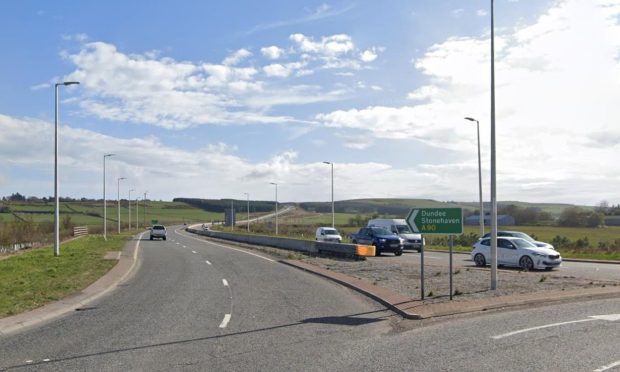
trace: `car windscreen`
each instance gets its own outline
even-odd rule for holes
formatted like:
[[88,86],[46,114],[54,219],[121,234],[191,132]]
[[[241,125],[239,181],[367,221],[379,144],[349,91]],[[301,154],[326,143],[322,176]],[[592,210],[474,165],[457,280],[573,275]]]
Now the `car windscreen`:
[[393,235],[393,233],[392,233],[386,229],[377,227],[372,227],[371,229],[374,234],[377,235]]
[[511,240],[513,244],[520,248],[536,248],[536,245],[524,239],[513,239]]
[[164,226],[160,226],[156,225],[157,226],[153,226],[153,230],[165,230],[165,227]]
[[535,241],[533,238],[526,234],[521,232],[515,232],[512,234],[515,238],[516,237],[527,240],[527,241],[531,242]]
[[409,228],[409,226],[407,225],[396,225],[397,230],[399,234],[411,234],[412,232]]
[[334,229],[325,229],[323,230],[324,234],[325,235],[339,235],[338,231]]

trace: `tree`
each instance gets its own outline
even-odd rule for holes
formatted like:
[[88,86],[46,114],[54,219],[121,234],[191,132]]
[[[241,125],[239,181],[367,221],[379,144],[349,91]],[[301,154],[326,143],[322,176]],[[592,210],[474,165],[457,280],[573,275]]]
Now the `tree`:
[[595,211],[602,214],[607,215],[609,212],[610,208],[609,204],[606,200],[602,200],[595,208]]
[[599,213],[595,212],[589,215],[586,223],[588,227],[596,227],[603,226],[605,223],[605,217],[603,213]]
[[569,207],[564,209],[560,215],[558,222],[560,226],[569,227],[579,227],[585,225],[585,213],[581,208],[577,207]]

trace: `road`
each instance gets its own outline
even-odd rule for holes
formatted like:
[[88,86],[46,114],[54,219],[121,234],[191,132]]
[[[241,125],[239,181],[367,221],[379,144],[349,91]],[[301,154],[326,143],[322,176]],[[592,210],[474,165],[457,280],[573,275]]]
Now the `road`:
[[136,274],[109,295],[70,315],[30,330],[0,339],[0,370],[111,371],[141,370],[148,371],[192,370],[253,371],[356,371],[373,370],[408,371],[489,371],[504,370],[595,371],[620,365],[617,343],[620,330],[620,299],[601,300],[430,321],[403,320],[376,304],[347,289],[312,275],[273,261],[254,252],[207,242],[200,237],[170,230],[168,241],[141,241],[140,267]]
[[[169,238],[165,241],[140,241],[140,267],[136,275],[110,294],[84,309],[35,329],[0,340],[0,369],[53,370],[163,370],[295,370],[297,366],[313,365],[318,370],[327,368],[330,359],[337,358],[341,350],[335,346],[389,331],[389,322],[383,320],[396,316],[379,305],[339,285],[257,255],[232,248],[228,249],[169,229]],[[308,360],[308,355],[324,355],[330,357],[324,360]]]
[[[592,280],[601,280],[620,281],[620,265],[616,264],[581,262],[568,262],[564,261],[559,269],[552,272],[559,273],[563,275]],[[425,252],[425,265],[432,265],[449,266],[449,256],[447,252]],[[453,265],[456,267],[471,267],[475,266],[469,254],[455,254],[453,256]],[[400,258],[406,263],[415,264],[419,265],[420,259],[420,254],[414,251],[407,250]]]

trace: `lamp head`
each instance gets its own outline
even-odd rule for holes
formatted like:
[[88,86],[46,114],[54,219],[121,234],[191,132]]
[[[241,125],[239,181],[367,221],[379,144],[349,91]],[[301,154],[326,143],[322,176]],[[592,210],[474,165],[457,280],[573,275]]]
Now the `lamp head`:
[[473,118],[469,117],[465,117],[465,120],[468,120],[473,122],[474,121],[478,122],[477,121],[477,120]]

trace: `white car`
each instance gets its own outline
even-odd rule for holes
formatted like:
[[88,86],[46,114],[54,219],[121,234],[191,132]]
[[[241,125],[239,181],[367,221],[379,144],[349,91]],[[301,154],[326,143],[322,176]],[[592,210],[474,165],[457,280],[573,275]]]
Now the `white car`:
[[[550,270],[561,265],[562,259],[558,251],[547,248],[539,247],[525,239],[512,237],[503,237],[497,239],[497,261],[498,265],[513,266],[520,267],[525,270],[540,269]],[[472,259],[477,266],[486,266],[490,260],[490,238],[480,240],[474,244],[471,254]]]
[[166,240],[166,238],[167,234],[166,229],[163,225],[153,225],[150,229],[150,240],[157,238],[164,240]]
[[335,228],[329,227],[319,227],[316,231],[316,239],[317,241],[328,242],[332,242],[341,243],[342,239],[341,235],[339,233]]
[[[534,244],[539,247],[555,249],[553,245],[545,242],[537,241],[533,238],[527,234],[522,232],[516,231],[498,231],[497,234],[498,237],[515,237],[524,239]],[[489,232],[482,237],[482,239],[491,237]]]

